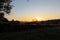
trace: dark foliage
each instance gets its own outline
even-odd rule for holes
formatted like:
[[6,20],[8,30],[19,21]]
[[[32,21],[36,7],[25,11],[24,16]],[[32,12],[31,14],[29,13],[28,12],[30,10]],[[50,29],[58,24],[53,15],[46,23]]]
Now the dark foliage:
[[12,0],[0,0],[0,12],[2,12],[2,11],[7,13],[8,14],[9,14],[12,8],[11,4]]
[[[23,23],[18,21],[14,21],[13,19],[12,21],[5,21],[5,22],[2,21],[2,22],[0,22],[0,40],[54,40],[57,39],[57,40],[60,39],[59,37],[60,37],[60,25],[57,25],[57,23],[56,22],[51,25],[48,25],[51,24],[53,21],[44,21],[44,22],[26,22],[26,23]],[[48,22],[49,24],[47,25],[45,24],[45,22]],[[59,20],[56,21],[59,22]],[[3,17],[3,16],[0,16]],[[4,19],[4,18],[3,19]],[[1,20],[1,19],[0,19]],[[54,20],[55,21],[55,20]],[[50,22],[51,22],[51,23]]]
[[[60,27],[60,23],[58,24],[57,24],[59,21],[58,19],[56,24],[56,22],[55,23],[51,23],[55,21],[54,19],[54,21],[50,21],[38,22],[28,22],[24,23],[17,21],[11,20],[13,21],[9,21],[4,18],[2,19],[4,20],[0,19],[1,20],[2,20],[0,23],[0,28],[1,28],[0,32],[14,32],[27,31],[37,29],[37,30],[40,29],[53,28]],[[48,22],[48,24],[45,23]]]

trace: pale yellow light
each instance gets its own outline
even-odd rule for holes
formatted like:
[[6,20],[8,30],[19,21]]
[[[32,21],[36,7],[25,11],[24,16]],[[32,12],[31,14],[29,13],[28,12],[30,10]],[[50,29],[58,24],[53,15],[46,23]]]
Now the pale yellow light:
[[41,17],[35,17],[33,18],[34,20],[32,21],[42,21],[47,20]]

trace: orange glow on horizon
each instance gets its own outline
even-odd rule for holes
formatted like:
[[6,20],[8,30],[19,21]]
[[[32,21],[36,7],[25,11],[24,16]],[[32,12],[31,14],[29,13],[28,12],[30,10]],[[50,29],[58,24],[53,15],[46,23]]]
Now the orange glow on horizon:
[[12,20],[14,19],[15,20],[26,22],[38,21],[43,21],[48,20],[42,17],[35,16],[33,17],[26,17],[28,18],[21,17],[15,17],[9,16],[11,17],[6,17],[7,19],[11,21]]
[[34,17],[32,21],[43,21],[47,19],[40,17]]

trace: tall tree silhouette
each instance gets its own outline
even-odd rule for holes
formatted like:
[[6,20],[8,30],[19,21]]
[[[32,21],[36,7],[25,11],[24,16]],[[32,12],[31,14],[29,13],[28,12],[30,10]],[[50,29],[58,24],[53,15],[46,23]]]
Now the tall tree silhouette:
[[12,8],[11,4],[12,0],[0,0],[0,12],[3,12],[9,14],[10,13]]
[[9,21],[4,17],[4,13],[9,14],[11,12],[12,6],[11,4],[12,0],[0,0],[0,22],[4,22]]

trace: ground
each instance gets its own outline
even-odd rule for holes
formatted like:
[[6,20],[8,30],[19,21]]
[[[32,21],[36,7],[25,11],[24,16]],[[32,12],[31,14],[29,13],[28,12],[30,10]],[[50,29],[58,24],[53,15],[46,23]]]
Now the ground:
[[55,27],[57,28],[44,28],[43,30],[35,29],[32,30],[32,29],[29,31],[16,32],[10,32],[0,33],[0,40],[56,40],[60,39],[60,27]]

